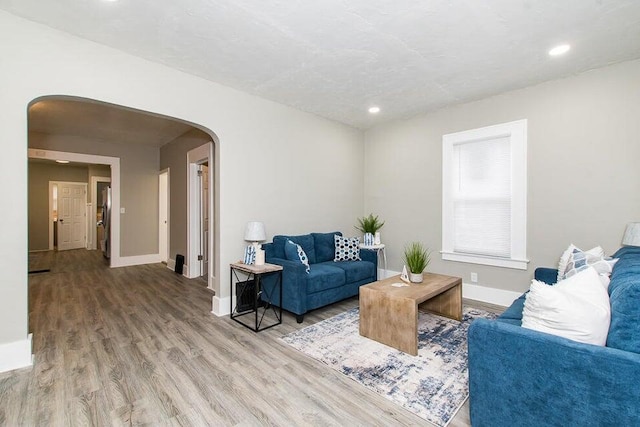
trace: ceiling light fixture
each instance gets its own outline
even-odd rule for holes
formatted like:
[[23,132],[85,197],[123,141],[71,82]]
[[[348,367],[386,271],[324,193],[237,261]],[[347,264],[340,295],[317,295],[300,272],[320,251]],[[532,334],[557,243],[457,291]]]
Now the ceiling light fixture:
[[380,108],[376,106],[373,106],[368,109],[368,112],[372,114],[376,114],[380,112]]
[[563,44],[555,47],[550,50],[549,50],[548,54],[551,56],[558,56],[562,55],[566,53],[570,50],[571,46],[568,44]]
[[70,161],[66,160],[56,160],[57,163],[66,164],[70,163]]

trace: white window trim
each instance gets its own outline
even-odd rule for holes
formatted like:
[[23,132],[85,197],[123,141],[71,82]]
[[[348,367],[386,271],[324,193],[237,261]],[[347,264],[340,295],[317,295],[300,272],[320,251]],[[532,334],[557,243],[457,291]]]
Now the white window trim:
[[[460,132],[443,135],[443,188],[442,221],[443,226],[441,259],[446,260],[526,270],[529,262],[526,256],[526,223],[527,179],[527,119]],[[511,145],[511,162],[512,166],[511,175],[512,189],[511,200],[512,204],[511,229],[511,258],[485,256],[455,252],[453,248],[453,201],[451,188],[453,180],[452,173],[453,149],[456,144],[509,136]]]

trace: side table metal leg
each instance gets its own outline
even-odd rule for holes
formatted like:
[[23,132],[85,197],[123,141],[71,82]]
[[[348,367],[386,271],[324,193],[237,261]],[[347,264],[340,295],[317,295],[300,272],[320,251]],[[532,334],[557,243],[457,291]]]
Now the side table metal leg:
[[381,249],[382,253],[384,262],[383,279],[386,279],[387,273],[387,264],[386,249],[384,248]]

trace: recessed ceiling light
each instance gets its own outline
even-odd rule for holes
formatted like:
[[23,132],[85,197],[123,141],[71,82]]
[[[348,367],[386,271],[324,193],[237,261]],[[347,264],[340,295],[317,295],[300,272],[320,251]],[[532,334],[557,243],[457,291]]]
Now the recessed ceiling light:
[[568,52],[571,48],[569,44],[563,44],[555,47],[551,49],[548,53],[551,56],[559,56],[564,54]]
[[368,109],[368,112],[372,114],[376,114],[380,112],[380,108],[376,106],[373,106]]
[[66,164],[70,162],[67,160],[56,160],[57,163]]

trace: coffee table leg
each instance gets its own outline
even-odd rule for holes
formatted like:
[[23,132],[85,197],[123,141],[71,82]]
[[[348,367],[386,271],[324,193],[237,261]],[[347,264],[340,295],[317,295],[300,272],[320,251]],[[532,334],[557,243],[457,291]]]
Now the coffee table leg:
[[462,320],[462,283],[460,283],[440,294],[420,304],[420,308],[438,315],[460,321]]
[[385,293],[360,288],[360,319],[359,330],[361,335],[415,356],[418,352],[418,340],[417,333],[418,311],[414,300],[399,298],[389,298]]

